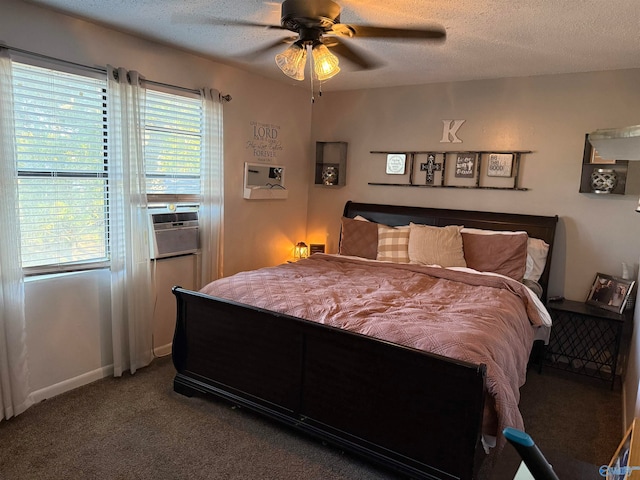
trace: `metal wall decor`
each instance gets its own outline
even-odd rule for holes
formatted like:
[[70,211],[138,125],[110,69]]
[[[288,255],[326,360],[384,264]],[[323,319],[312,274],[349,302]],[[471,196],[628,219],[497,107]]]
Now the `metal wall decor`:
[[612,192],[617,184],[617,176],[615,170],[607,168],[596,168],[591,174],[591,187],[594,193],[599,194],[608,194]]
[[322,167],[322,183],[327,186],[338,185],[339,181],[339,164],[324,164]]

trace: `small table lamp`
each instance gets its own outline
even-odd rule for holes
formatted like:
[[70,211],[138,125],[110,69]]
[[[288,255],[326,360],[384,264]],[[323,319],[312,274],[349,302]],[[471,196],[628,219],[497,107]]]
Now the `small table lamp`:
[[295,247],[294,252],[294,257],[297,259],[307,258],[308,256],[308,246],[303,242],[298,242]]

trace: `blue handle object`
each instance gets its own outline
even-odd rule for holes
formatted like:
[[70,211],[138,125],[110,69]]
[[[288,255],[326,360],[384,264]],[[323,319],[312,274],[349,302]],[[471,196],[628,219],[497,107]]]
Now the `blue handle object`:
[[503,434],[508,441],[513,445],[520,455],[525,464],[532,475],[537,480],[559,480],[551,466],[535,444],[532,438],[526,433],[511,427],[508,427],[503,430]]

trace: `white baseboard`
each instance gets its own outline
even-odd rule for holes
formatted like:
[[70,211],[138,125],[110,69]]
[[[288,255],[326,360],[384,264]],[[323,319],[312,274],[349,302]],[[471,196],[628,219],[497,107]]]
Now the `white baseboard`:
[[159,357],[167,356],[171,354],[172,352],[172,343],[170,343],[165,345],[157,347],[154,348],[154,356]]
[[84,374],[32,392],[29,397],[34,403],[38,403],[42,401],[56,396],[79,387],[83,386],[106,377],[113,375],[113,365],[109,365]]
[[[31,392],[29,396],[30,403],[27,406],[38,403],[44,400],[49,399],[66,392],[112,375],[114,371],[113,365],[109,365],[83,374],[73,378],[68,379],[53,385]],[[172,343],[154,348],[154,353],[155,357],[163,357],[171,354],[172,350]]]

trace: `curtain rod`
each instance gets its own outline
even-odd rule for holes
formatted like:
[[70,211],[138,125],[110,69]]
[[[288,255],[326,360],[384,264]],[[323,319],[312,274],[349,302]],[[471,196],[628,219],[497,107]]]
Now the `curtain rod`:
[[[94,72],[102,73],[106,74],[107,72],[106,68],[85,65],[34,52],[3,44],[0,44],[0,48],[5,48],[11,51],[39,58],[55,63],[59,63]],[[201,94],[200,90],[149,80],[145,78],[145,82],[152,85],[175,89],[199,95]],[[230,95],[224,95],[220,94],[220,98],[228,103],[232,99]]]

